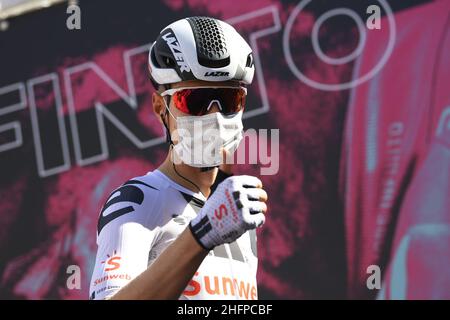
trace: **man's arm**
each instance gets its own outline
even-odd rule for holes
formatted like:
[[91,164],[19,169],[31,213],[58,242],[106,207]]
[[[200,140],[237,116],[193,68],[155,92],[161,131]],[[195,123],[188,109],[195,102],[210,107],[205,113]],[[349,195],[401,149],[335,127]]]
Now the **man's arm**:
[[166,248],[150,267],[118,291],[111,299],[139,300],[140,299],[178,299],[208,253],[208,251],[201,247],[194,238],[189,228],[186,228],[174,242]]
[[190,223],[189,227],[184,230],[177,239],[164,250],[152,265],[135,278],[129,282],[114,294],[110,299],[178,299],[210,250],[218,245],[234,241],[247,230],[261,226],[265,222],[264,214],[267,208],[264,202],[267,200],[267,194],[262,188],[262,184],[259,179],[249,176],[239,176],[227,179],[220,185],[216,191],[208,200],[198,214]]

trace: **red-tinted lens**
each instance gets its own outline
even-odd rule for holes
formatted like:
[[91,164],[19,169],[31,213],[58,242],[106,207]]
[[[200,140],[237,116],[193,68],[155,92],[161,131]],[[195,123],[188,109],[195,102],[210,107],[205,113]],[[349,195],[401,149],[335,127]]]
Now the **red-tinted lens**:
[[220,102],[221,112],[224,114],[229,114],[241,111],[245,106],[245,98],[246,96],[244,88],[196,88],[194,89],[186,89],[176,92],[173,96],[175,106],[181,111],[188,114],[198,116],[208,113],[208,108],[213,100],[216,100]]

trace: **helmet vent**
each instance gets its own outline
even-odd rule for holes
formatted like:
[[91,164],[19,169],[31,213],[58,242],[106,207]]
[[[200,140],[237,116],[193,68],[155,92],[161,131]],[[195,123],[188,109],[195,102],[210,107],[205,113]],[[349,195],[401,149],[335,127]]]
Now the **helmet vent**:
[[219,23],[214,19],[206,17],[192,17],[187,19],[191,26],[193,31],[197,49],[197,56],[200,64],[207,67],[219,68],[227,66],[230,61],[229,53],[227,47],[225,37],[222,29]]

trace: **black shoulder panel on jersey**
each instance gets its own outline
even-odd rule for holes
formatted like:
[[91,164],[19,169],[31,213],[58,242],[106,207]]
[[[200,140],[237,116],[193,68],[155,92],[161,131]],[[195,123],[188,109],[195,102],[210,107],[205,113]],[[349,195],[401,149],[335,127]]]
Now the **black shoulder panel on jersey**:
[[137,180],[130,180],[123,184],[124,185],[129,185],[136,184],[143,185],[155,190],[160,190],[156,188],[141,181]]
[[[123,202],[129,202],[133,203],[137,205],[141,205],[144,199],[144,194],[142,190],[138,187],[131,185],[123,185],[112,193],[103,207],[100,214],[97,227],[98,235],[100,232],[108,223],[121,216],[128,213],[135,211],[134,206],[129,205],[125,205],[118,209],[110,213],[105,216],[104,213],[111,205]],[[120,193],[117,196],[111,197],[118,192]]]
[[191,195],[184,193],[180,191],[180,192],[188,204],[193,208],[196,213],[204,206],[205,202]]

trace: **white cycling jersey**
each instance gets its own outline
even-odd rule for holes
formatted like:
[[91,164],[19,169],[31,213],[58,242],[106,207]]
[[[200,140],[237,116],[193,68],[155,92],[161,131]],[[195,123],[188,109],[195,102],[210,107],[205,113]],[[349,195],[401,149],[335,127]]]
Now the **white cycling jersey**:
[[[145,270],[155,261],[164,249],[187,227],[189,222],[201,208],[206,200],[202,193],[195,193],[174,182],[157,169],[143,176],[130,180],[112,192],[100,213],[97,231],[97,240],[98,248],[95,265],[90,285],[90,299],[104,299],[112,295]],[[256,273],[257,269],[256,232],[252,230],[245,233],[235,242],[218,246],[209,252],[180,298],[197,300],[208,299],[257,299]]]

